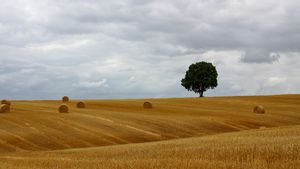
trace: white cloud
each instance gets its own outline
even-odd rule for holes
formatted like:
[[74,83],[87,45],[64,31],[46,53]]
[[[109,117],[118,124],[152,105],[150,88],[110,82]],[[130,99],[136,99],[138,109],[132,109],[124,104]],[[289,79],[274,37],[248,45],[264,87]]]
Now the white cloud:
[[30,50],[41,50],[47,52],[49,50],[69,50],[73,48],[79,48],[83,46],[88,44],[89,42],[89,40],[81,39],[70,42],[52,42],[44,44],[33,44],[25,47],[28,48]]
[[86,81],[73,84],[72,86],[76,87],[91,88],[96,88],[103,87],[108,88],[109,86],[107,83],[107,79],[102,79],[101,81],[97,81],[91,82]]
[[264,85],[267,87],[269,86],[270,87],[282,84],[282,83],[286,83],[286,78],[285,77],[279,78],[281,77],[269,77],[267,81]]
[[[219,87],[212,91],[208,91],[207,95],[230,95],[292,93],[300,92],[298,87],[300,83],[297,77],[300,71],[299,59],[300,29],[300,3],[296,0],[263,1],[253,0],[242,1],[236,0],[213,1],[215,0],[159,1],[128,0],[120,1],[68,0],[54,1],[47,0],[35,1],[31,0],[21,1],[0,0],[0,82],[2,86],[0,93],[3,97],[36,99],[59,98],[63,95],[68,95],[73,97],[96,98],[158,97],[195,96],[180,86],[180,81],[189,65],[197,61],[203,60],[213,62],[217,67],[219,74]],[[75,89],[82,88],[82,92]]]

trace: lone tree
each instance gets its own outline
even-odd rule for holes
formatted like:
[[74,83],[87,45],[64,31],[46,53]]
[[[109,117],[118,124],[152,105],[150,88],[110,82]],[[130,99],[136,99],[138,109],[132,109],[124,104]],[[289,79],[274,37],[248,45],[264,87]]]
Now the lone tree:
[[190,65],[189,68],[186,73],[185,77],[181,81],[181,85],[187,89],[189,91],[194,91],[195,93],[199,93],[200,97],[203,97],[203,93],[208,89],[213,89],[218,86],[217,79],[218,74],[214,64],[205,62],[201,61],[203,62],[198,62]]

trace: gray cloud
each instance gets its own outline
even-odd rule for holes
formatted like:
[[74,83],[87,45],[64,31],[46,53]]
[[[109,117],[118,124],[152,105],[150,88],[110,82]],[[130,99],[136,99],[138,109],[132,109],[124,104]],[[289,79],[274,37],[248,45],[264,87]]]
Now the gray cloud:
[[[210,91],[209,95],[241,95],[246,94],[269,93],[273,91],[288,92],[300,92],[295,86],[300,82],[293,80],[289,70],[300,71],[295,68],[299,59],[300,29],[299,2],[295,0],[266,1],[250,0],[245,1],[233,0],[219,1],[215,0],[161,1],[146,1],[128,0],[124,1],[68,0],[51,1],[15,0],[17,1],[0,0],[0,83],[2,87],[0,93],[2,97],[23,98],[56,98],[62,95],[69,95],[73,97],[95,98],[99,97],[108,98],[190,96],[180,85],[180,81],[190,63],[202,60],[212,61],[217,65],[220,76],[220,86],[214,91]],[[286,83],[279,83],[274,86],[269,85],[271,78],[286,78]],[[251,77],[253,84],[246,83]],[[279,73],[274,70],[280,66]]]
[[250,49],[245,51],[245,55],[242,57],[242,61],[247,62],[259,63],[264,62],[271,62],[278,61],[280,59],[280,55],[277,53],[270,53],[272,52],[265,49]]

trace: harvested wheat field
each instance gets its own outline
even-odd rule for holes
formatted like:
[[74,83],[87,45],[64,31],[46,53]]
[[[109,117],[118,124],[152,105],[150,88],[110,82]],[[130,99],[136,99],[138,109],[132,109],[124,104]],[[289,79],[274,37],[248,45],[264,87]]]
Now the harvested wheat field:
[[[68,101],[69,113],[58,113],[57,108],[62,101],[13,101],[10,113],[0,114],[0,168],[118,168],[122,169],[133,168],[201,168],[205,169],[216,168],[256,168],[260,169],[297,168],[300,164],[300,95],[279,95],[275,96],[227,97],[155,99],[146,99],[155,106],[151,109],[144,109],[143,104],[146,100],[141,99],[133,100],[85,100],[86,109],[77,109],[78,100]],[[259,114],[253,113],[253,108],[257,105],[261,105],[267,110],[265,114]]]
[[163,168],[178,169],[186,168],[197,169],[217,169],[221,168],[256,169],[298,169],[300,164],[300,125],[265,129],[255,129],[250,131],[238,132],[183,139],[157,142],[110,146],[92,148],[74,149],[58,151],[19,153],[2,155],[0,158],[1,167],[9,169],[12,168],[45,168],[49,169],[56,168],[76,168],[80,169],[101,168],[110,169],[114,168],[119,169],[137,169],[150,168],[159,169]]

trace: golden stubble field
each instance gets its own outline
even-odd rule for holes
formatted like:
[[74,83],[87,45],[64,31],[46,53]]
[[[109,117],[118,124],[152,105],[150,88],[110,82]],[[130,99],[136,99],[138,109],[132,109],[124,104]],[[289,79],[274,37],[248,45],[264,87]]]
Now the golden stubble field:
[[[69,104],[71,109],[69,114],[58,113],[57,109],[62,101],[13,101],[11,113],[0,113],[0,168],[90,168],[118,168],[122,169],[137,168],[201,168],[205,169],[218,168],[244,168],[273,169],[286,168],[297,169],[300,165],[300,95],[280,95],[276,96],[230,97],[194,98],[152,99],[126,100],[86,100],[87,109],[77,109],[73,100]],[[266,109],[266,114],[253,114],[254,105],[263,105]],[[153,109],[142,109],[142,103],[147,100],[153,103]]]

